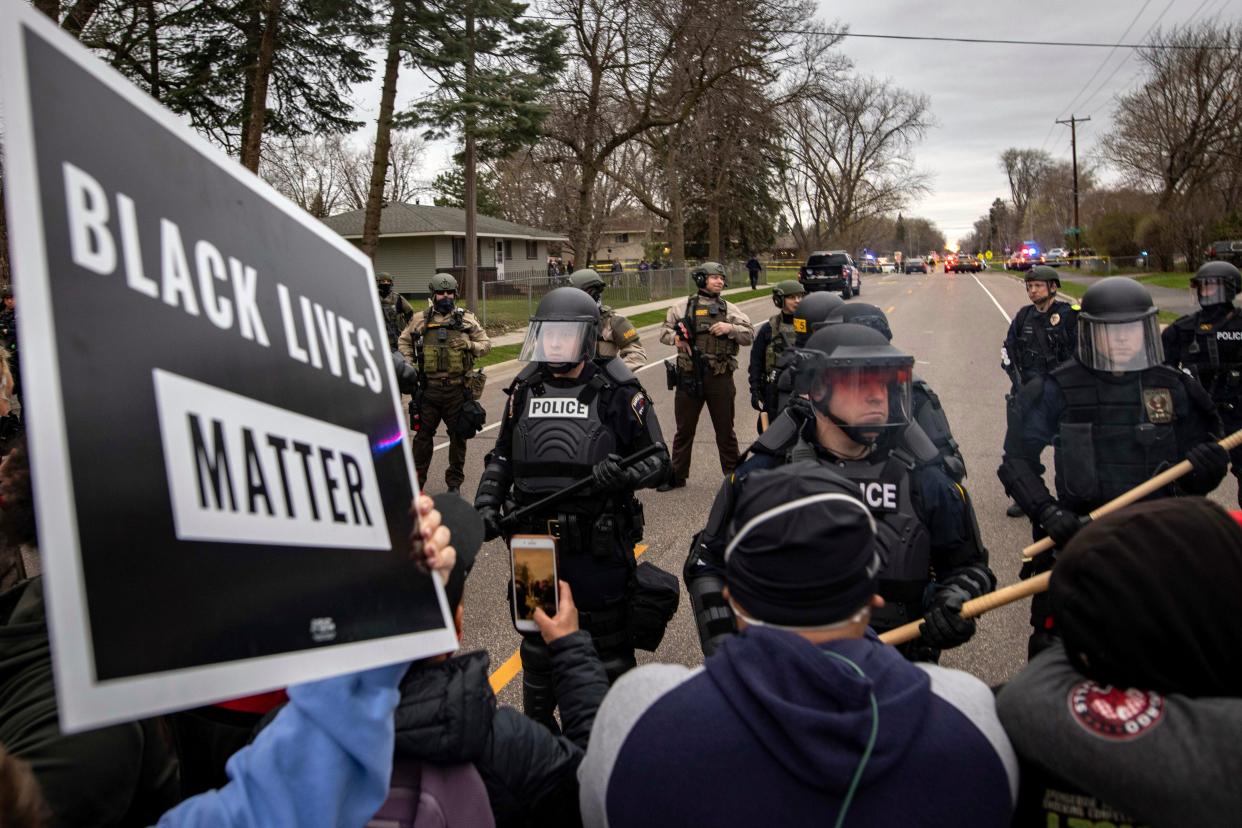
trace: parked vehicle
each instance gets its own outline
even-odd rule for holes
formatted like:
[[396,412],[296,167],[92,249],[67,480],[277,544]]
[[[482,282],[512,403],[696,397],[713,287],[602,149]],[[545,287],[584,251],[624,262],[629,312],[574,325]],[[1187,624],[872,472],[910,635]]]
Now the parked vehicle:
[[848,299],[861,294],[861,274],[853,259],[845,250],[811,252],[806,263],[799,271],[799,279],[808,293],[827,290],[841,293],[843,299]]
[[957,273],[968,272],[977,273],[982,271],[982,265],[978,258],[967,254],[950,254],[945,260],[945,273]]
[[903,272],[908,275],[916,272],[926,274],[930,271],[927,264],[923,259],[909,259],[905,264]]

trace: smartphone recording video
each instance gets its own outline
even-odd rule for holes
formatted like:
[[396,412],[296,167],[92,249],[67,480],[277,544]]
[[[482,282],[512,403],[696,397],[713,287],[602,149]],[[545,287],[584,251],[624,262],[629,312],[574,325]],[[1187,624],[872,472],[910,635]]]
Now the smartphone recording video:
[[513,569],[513,602],[515,626],[520,630],[538,630],[533,619],[535,608],[542,608],[547,615],[552,616],[557,613],[557,582],[554,542],[549,538],[523,538],[516,535],[511,542]]

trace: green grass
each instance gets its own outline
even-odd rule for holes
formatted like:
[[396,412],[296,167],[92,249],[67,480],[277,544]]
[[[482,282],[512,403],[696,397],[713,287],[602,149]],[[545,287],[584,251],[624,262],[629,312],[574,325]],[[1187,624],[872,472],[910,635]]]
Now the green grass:
[[635,328],[639,328],[658,323],[663,321],[666,315],[666,310],[662,309],[656,309],[626,317]]
[[1189,281],[1192,275],[1187,272],[1159,272],[1148,275],[1135,276],[1137,280],[1143,283],[1173,289],[1189,289]]
[[1161,324],[1170,324],[1183,315],[1174,311],[1160,310],[1158,313],[1158,319]]
[[485,367],[516,359],[521,349],[522,343],[514,343],[516,344],[498,346],[493,348],[487,355],[479,359],[474,363],[476,367]]

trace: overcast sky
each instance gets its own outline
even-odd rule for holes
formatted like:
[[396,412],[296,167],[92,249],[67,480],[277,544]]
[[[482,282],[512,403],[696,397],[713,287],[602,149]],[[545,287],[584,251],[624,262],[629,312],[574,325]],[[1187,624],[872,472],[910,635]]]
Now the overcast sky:
[[[901,88],[928,95],[938,124],[916,150],[917,166],[932,175],[932,192],[927,198],[909,205],[905,213],[934,220],[951,243],[968,233],[996,196],[1007,197],[1007,183],[997,164],[1000,153],[1010,146],[1044,148],[1059,158],[1070,159],[1070,128],[1053,122],[1074,115],[1092,119],[1079,127],[1079,158],[1090,153],[1109,126],[1114,97],[1138,83],[1140,65],[1128,49],[910,41],[847,37],[840,47],[862,74],[886,77]],[[1222,20],[1238,17],[1241,0],[992,0],[819,0],[821,20],[845,22],[854,33],[1137,44],[1151,30],[1213,17]],[[426,180],[450,165],[453,148],[447,141],[428,148]],[[378,104],[378,83],[358,90],[359,119],[372,119],[365,132],[370,133]],[[403,105],[425,85],[407,71],[400,84],[398,105]]]

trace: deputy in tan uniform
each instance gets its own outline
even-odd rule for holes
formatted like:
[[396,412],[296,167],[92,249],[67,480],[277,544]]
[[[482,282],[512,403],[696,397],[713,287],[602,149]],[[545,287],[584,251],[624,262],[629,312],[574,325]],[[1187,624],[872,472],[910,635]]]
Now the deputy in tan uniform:
[[481,372],[473,371],[474,360],[490,352],[492,342],[472,312],[455,307],[458,285],[453,275],[438,273],[430,279],[429,287],[432,293],[430,306],[420,313],[416,313],[398,338],[398,349],[409,364],[419,372],[416,402],[420,420],[414,440],[413,454],[420,485],[425,485],[433,452],[434,437],[440,422],[444,421],[450,438],[449,463],[445,478],[449,492],[457,493],[464,479],[466,437],[457,434],[456,420],[470,393],[475,399],[482,392]]
[[576,271],[570,277],[571,284],[589,294],[596,302],[600,310],[600,324],[596,355],[597,360],[618,357],[633,372],[647,363],[647,355],[641,344],[638,332],[625,316],[618,314],[610,307],[601,303],[605,283],[594,269],[588,268]]
[[733,375],[738,366],[737,357],[740,347],[753,341],[754,329],[750,320],[737,306],[719,296],[727,285],[724,267],[717,262],[707,262],[690,272],[699,292],[669,307],[660,336],[662,343],[677,346],[675,409],[676,432],[672,453],[672,479],[658,489],[664,491],[685,485],[690,469],[693,441],[703,406],[707,406],[713,425],[723,473],[729,475],[738,463],[738,444],[734,428],[735,390]]

